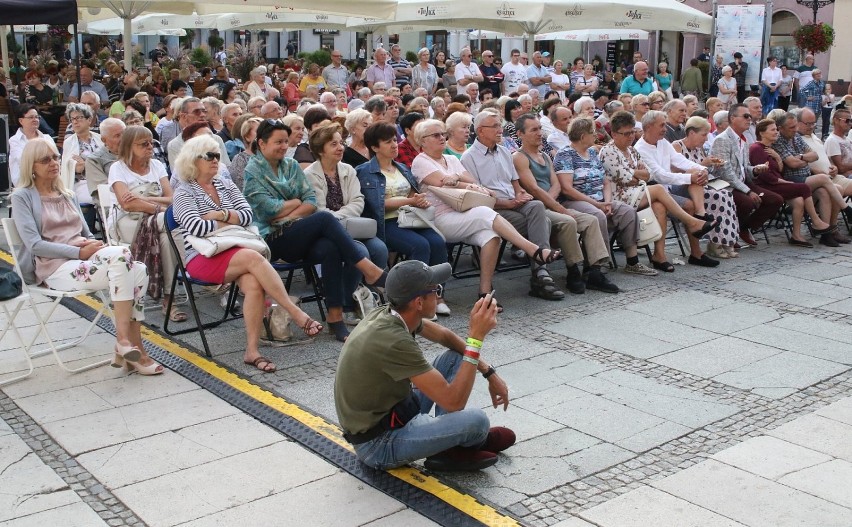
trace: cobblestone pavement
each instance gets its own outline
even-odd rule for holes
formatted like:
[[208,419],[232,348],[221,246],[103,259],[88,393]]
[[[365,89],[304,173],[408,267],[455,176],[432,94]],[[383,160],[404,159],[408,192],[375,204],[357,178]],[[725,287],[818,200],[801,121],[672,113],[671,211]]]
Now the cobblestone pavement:
[[[496,466],[476,474],[438,474],[445,482],[506,510],[531,526],[589,525],[575,517],[604,517],[598,508],[646,492],[648,484],[664,488],[669,479],[701,469],[721,451],[769,436],[787,424],[852,395],[852,252],[851,247],[799,249],[788,246],[782,234],[770,231],[772,244],[741,250],[741,258],[725,261],[715,270],[676,265],[676,273],[650,278],[611,271],[611,278],[624,290],[618,296],[591,292],[554,303],[527,297],[527,273],[521,270],[497,275],[497,296],[506,309],[496,330],[487,338],[483,353],[509,384],[512,403],[507,412],[491,409],[484,381],[478,380],[469,404],[485,408],[494,423],[513,427],[520,442],[504,454]],[[263,349],[279,366],[276,374],[266,375],[243,364],[244,332],[237,321],[208,332],[217,361],[335,423],[332,387],[339,346],[328,333],[297,345]],[[54,451],[50,437],[0,392],[0,415],[51,468],[110,525],[133,525],[140,521],[85,470]],[[449,281],[446,296],[454,314],[441,322],[464,335],[467,324],[466,313],[477,295],[476,279]],[[202,300],[203,309],[213,315],[219,308],[214,298]],[[196,335],[185,335],[185,343],[201,347]],[[423,342],[430,357],[440,352],[439,347]],[[162,323],[156,310],[148,317],[153,326]],[[565,270],[556,268],[553,274],[561,280]],[[293,293],[304,291],[304,284],[296,283]],[[314,304],[304,308],[316,317]],[[833,501],[848,510],[852,504]]]

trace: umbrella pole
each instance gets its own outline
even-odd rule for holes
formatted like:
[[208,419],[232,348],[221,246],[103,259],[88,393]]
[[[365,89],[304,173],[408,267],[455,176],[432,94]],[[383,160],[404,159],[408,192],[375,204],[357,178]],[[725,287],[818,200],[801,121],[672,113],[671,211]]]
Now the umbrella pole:
[[0,52],[2,52],[2,60],[0,60],[7,71],[8,72],[11,66],[8,62],[9,62],[9,54],[7,38],[8,30],[6,25],[0,25]]
[[76,72],[77,79],[78,93],[77,100],[79,101],[81,97],[82,91],[79,74],[81,63],[80,42],[77,23],[73,24],[74,30],[75,51],[76,67]]
[[129,73],[132,69],[132,54],[131,31],[131,20],[130,16],[123,17],[124,28],[123,32],[124,52],[124,69]]

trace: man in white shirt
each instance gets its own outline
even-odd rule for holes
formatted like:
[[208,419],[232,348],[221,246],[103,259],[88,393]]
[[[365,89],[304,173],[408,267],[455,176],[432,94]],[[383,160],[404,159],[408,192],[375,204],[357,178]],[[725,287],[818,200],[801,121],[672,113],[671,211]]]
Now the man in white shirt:
[[543,58],[541,52],[537,51],[532,55],[533,64],[527,68],[527,75],[528,81],[539,93],[542,99],[546,93],[550,90],[550,84],[552,80],[551,74],[543,64]]
[[[693,214],[695,209],[692,199],[703,199],[704,187],[708,179],[708,172],[705,167],[689,160],[673,148],[670,142],[665,139],[666,129],[666,116],[664,112],[651,110],[643,118],[643,136],[635,146],[651,175],[651,180],[664,185],[668,188],[676,202],[688,213]],[[688,260],[690,264],[705,267],[717,267],[719,262],[703,254],[698,239],[687,233],[691,253]],[[683,172],[673,172],[673,167]]]
[[471,83],[479,83],[484,81],[484,77],[481,72],[477,64],[471,60],[472,56],[471,50],[465,46],[460,52],[460,62],[455,67],[455,76],[459,86],[464,87]]
[[816,160],[808,163],[812,173],[828,174],[833,180],[839,180],[835,183],[842,186],[844,182],[852,183],[852,180],[848,180],[843,176],[838,176],[837,167],[833,165],[826,152],[826,147],[818,136],[814,132],[817,120],[813,111],[808,108],[797,108],[790,112],[796,117],[797,123],[797,130],[803,140],[818,156]]
[[555,130],[547,136],[547,142],[557,151],[570,145],[570,141],[568,135],[568,127],[570,123],[572,115],[571,110],[563,106],[558,106],[552,113],[551,121]]
[[833,167],[837,169],[838,174],[845,179],[852,174],[852,142],[848,139],[847,135],[852,127],[852,114],[849,109],[844,106],[836,109],[832,117],[833,131],[831,135],[825,140],[825,151]]

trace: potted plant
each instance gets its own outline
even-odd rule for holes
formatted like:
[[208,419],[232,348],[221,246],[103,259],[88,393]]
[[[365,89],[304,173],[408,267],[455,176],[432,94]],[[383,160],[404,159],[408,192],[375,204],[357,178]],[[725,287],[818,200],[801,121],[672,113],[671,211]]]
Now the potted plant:
[[814,54],[827,52],[833,44],[835,35],[834,29],[830,25],[819,22],[813,23],[805,24],[798,28],[793,34],[797,47],[805,52]]

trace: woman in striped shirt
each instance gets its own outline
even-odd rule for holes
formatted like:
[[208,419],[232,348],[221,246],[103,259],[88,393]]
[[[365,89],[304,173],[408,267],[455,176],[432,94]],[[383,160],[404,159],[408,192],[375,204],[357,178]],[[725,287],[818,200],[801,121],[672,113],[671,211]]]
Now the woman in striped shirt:
[[[265,295],[269,295],[290,314],[295,323],[309,336],[317,335],[323,328],[291,301],[279,275],[261,254],[253,250],[236,247],[222,252],[210,258],[198,254],[188,242],[184,241],[186,270],[194,278],[218,284],[236,281],[245,296],[243,310],[247,342],[243,361],[265,372],[273,372],[277,369],[270,360],[260,355],[258,346],[264,308]],[[232,181],[217,176],[220,154],[216,143],[209,134],[190,139],[184,144],[176,162],[183,183],[174,194],[174,215],[185,233],[201,237],[227,225],[249,226],[252,221],[252,209]]]

